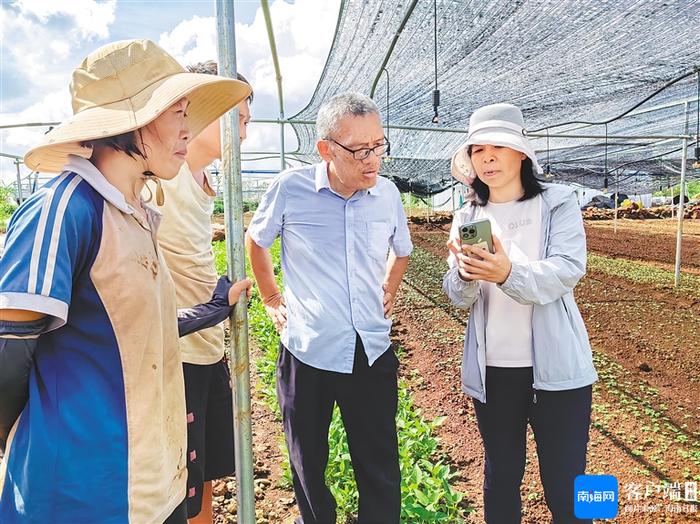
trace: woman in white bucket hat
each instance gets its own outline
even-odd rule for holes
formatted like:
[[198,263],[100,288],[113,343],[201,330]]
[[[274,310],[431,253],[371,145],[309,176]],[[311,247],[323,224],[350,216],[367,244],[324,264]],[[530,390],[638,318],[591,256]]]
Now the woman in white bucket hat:
[[0,266],[0,426],[15,419],[8,415],[7,391],[21,400],[7,369],[17,369],[17,358],[34,354],[34,359],[22,359],[24,379],[28,378],[28,398],[6,439],[5,455],[0,466],[0,522],[123,522],[142,523],[185,522],[186,450],[186,414],[178,335],[220,322],[249,281],[232,286],[222,279],[211,301],[185,312],[177,312],[173,285],[155,238],[160,214],[139,196],[147,180],[155,181],[155,196],[161,201],[160,179],[174,178],[184,161],[189,140],[251,93],[243,81],[186,72],[172,57],[147,39],[111,43],[90,54],[74,72],[71,90],[74,115],[46,135],[25,157],[25,164],[34,170],[61,173],[21,205],[10,222],[4,254]]
[[[555,523],[585,522],[574,517],[574,478],[584,473],[590,420],[592,383],[597,379],[586,329],[573,297],[573,289],[586,270],[586,247],[583,223],[574,191],[566,186],[541,183],[534,175],[542,172],[534,151],[524,134],[524,121],[520,109],[510,104],[494,104],[477,109],[470,118],[468,140],[452,157],[452,176],[470,187],[470,201],[455,213],[448,245],[450,249],[449,266],[442,287],[456,306],[471,310],[465,336],[462,370],[462,390],[472,398],[485,451],[484,512],[487,523],[507,524],[521,522],[520,486],[525,468],[526,433],[528,422],[534,431],[545,498]],[[459,242],[459,225],[479,219],[489,219],[493,233],[494,254]]]

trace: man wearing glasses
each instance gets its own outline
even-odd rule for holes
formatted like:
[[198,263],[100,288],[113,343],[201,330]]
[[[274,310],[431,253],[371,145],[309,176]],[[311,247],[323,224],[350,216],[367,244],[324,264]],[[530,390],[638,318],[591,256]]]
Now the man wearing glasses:
[[[338,404],[348,437],[349,447],[359,491],[359,523],[399,524],[400,509],[400,479],[396,425],[398,360],[390,344],[389,336],[394,299],[413,249],[399,193],[394,184],[378,175],[382,156],[390,152],[376,104],[364,95],[349,93],[336,96],[322,106],[317,117],[319,164],[283,171],[268,188],[248,229],[246,241],[254,275],[267,310],[281,334],[277,374],[277,389],[292,472],[294,489],[300,512],[296,524],[324,524],[336,522],[335,500],[325,483],[324,474],[328,458],[328,432],[334,405]],[[284,294],[276,286],[268,247],[281,235]]]

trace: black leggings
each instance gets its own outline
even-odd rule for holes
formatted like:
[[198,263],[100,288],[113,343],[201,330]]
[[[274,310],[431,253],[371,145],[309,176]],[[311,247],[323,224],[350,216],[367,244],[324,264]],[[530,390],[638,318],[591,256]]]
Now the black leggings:
[[572,390],[556,391],[533,390],[533,368],[508,368],[486,367],[486,404],[474,400],[475,411],[485,450],[484,509],[486,523],[513,524],[521,521],[521,507],[520,488],[525,469],[527,423],[533,428],[546,503],[552,514],[554,524],[590,522],[576,519],[574,515],[574,478],[585,473],[586,457],[590,420],[592,387],[588,386]]

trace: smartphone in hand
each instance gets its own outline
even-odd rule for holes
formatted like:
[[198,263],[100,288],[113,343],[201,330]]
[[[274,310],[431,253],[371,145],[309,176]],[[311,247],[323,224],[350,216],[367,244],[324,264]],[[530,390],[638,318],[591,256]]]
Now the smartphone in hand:
[[487,218],[465,223],[459,227],[461,243],[463,244],[467,244],[485,249],[492,253],[494,252],[492,238],[492,234],[490,222]]

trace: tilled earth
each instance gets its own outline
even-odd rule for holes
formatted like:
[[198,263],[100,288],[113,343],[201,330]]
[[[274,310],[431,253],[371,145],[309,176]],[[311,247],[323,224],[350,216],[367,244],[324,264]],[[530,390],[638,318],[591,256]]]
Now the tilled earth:
[[[656,263],[662,267],[672,268],[675,261],[677,220],[669,219],[661,220],[618,220],[616,233],[614,221],[586,221],[588,250],[610,256]],[[684,220],[681,250],[681,263],[684,271],[695,273],[700,272],[700,220]]]
[[[620,514],[616,522],[688,522],[698,520],[697,505],[671,501],[671,492],[660,487],[662,481],[681,484],[700,479],[700,378],[699,356],[700,310],[696,299],[661,290],[650,292],[647,288],[607,274],[589,272],[576,289],[576,297],[589,330],[600,380],[595,386],[588,473],[615,474],[620,485]],[[444,262],[449,224],[421,224],[410,227],[416,248],[404,285],[402,298],[397,309],[395,331],[408,354],[403,363],[404,374],[413,378],[415,401],[428,417],[447,416],[438,432],[445,450],[460,473],[457,488],[466,492],[476,510],[467,522],[483,522],[481,484],[483,477],[483,450],[471,403],[460,391],[459,365],[467,313],[453,309],[439,287],[446,267]],[[630,227],[616,243],[610,240],[606,227],[587,226],[588,241],[592,251],[607,254],[606,248],[618,250],[625,246],[656,246],[653,262],[669,265],[669,257],[658,254],[662,243],[676,238],[667,232],[636,234]],[[534,443],[531,432],[528,441],[528,464],[522,491],[524,522],[549,522],[550,517],[544,501],[538,470]],[[700,244],[700,239],[691,237],[685,240],[689,252]]]
[[[683,523],[700,521],[698,504],[674,500],[674,492],[683,497],[685,483],[700,481],[700,303],[695,296],[684,296],[667,289],[653,289],[607,273],[590,270],[576,289],[576,298],[587,325],[600,378],[594,387],[593,416],[589,447],[588,473],[613,474],[619,479],[620,511],[616,523]],[[464,329],[468,313],[454,309],[441,291],[441,281],[445,268],[445,243],[450,224],[411,224],[412,236],[416,246],[395,311],[393,337],[405,350],[400,372],[410,385],[416,405],[429,418],[445,416],[445,422],[437,429],[442,448],[458,475],[454,480],[456,488],[465,493],[472,511],[465,522],[482,522],[483,449],[470,400],[461,392],[459,372]],[[296,512],[292,489],[282,481],[281,424],[256,395],[253,402],[253,438],[256,463],[256,505],[259,523],[291,523]],[[619,221],[616,234],[610,222],[586,223],[589,250],[598,254],[631,259],[672,271],[675,252],[675,221]],[[539,477],[534,439],[528,434],[528,460],[522,491],[524,523],[550,522]],[[692,274],[700,274],[700,222],[685,221],[682,269]],[[235,481],[227,479],[215,483],[215,523],[235,522]],[[259,355],[257,348],[251,347],[253,362]],[[663,481],[671,483],[671,488],[662,488]],[[250,380],[255,383],[258,376],[253,372]]]

